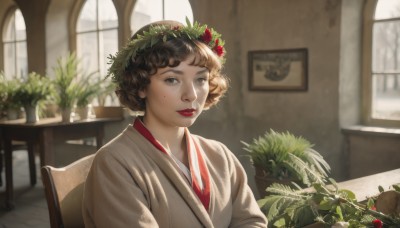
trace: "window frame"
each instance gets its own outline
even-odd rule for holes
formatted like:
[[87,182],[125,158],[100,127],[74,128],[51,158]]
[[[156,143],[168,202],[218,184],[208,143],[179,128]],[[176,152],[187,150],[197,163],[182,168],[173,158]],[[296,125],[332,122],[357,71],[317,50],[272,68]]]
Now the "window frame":
[[[146,23],[138,27],[137,30],[133,30],[131,22],[132,22],[132,17],[134,16],[135,12],[135,7],[139,2],[139,0],[137,0],[132,8],[129,18],[129,23],[130,21],[129,29],[132,37],[132,35],[136,32],[143,26],[147,24],[147,23]],[[167,8],[168,8],[167,5],[169,6],[171,4],[166,4],[166,0],[158,0],[161,4],[161,18],[158,20],[171,20],[170,18],[166,16]],[[190,20],[192,24],[194,20],[193,10],[192,5],[190,0],[187,0],[188,5],[189,3],[191,16],[188,16],[189,20]],[[182,20],[181,23],[185,24],[184,20],[183,22]],[[156,21],[150,21],[149,23],[154,22]]]
[[[119,17],[117,9],[115,6],[114,1],[110,0],[108,1],[111,1],[114,7],[114,9],[117,15],[117,21],[118,23],[116,27],[108,28],[100,28],[99,24],[101,23],[99,18],[99,0],[93,0],[96,1],[96,10],[95,8],[96,16],[96,28],[91,30],[83,31],[78,32],[77,29],[80,14],[83,9],[85,5],[86,1],[83,1],[79,2],[78,7],[77,14],[76,12],[73,29],[74,33],[74,42],[71,49],[79,56],[79,51],[77,47],[78,37],[80,35],[88,34],[92,34],[95,35],[96,39],[97,51],[97,64],[98,62],[97,69],[100,73],[102,68],[100,65],[102,61],[103,56],[100,54],[102,49],[105,48],[101,45],[103,45],[101,41],[101,36],[103,32],[114,31],[115,31],[117,36],[116,43],[117,48],[117,52],[119,47],[119,41],[118,43],[120,32],[119,33],[120,28],[119,21]],[[107,67],[104,68],[107,69]],[[102,72],[105,73],[107,72]]]
[[362,61],[362,120],[363,124],[367,125],[385,127],[400,127],[400,120],[396,120],[382,119],[374,118],[372,114],[372,108],[373,80],[372,73],[373,45],[373,26],[375,22],[374,16],[377,4],[379,0],[367,0],[365,4],[363,19],[363,39],[362,46],[363,44]]
[[[6,45],[12,44],[15,53],[13,61],[15,75],[11,75],[9,76],[13,78],[16,77],[21,77],[19,78],[27,77],[28,71],[29,71],[28,66],[28,61],[29,61],[27,53],[28,52],[27,47],[27,43],[26,24],[24,16],[21,11],[18,7],[13,7],[9,9],[10,10],[6,14],[4,23],[1,29],[2,29],[2,35],[1,39],[2,41],[1,46],[2,44],[3,65],[4,73],[6,76],[10,74],[9,73],[5,71],[5,66],[7,57],[6,57],[5,53],[6,49]],[[15,29],[14,39],[10,40],[6,40],[4,36],[6,28],[8,28],[9,24],[12,23],[13,16],[14,18],[13,22],[15,23],[15,15],[17,10],[19,10],[21,14],[23,20],[25,24],[25,39],[18,39],[16,32],[17,30]],[[18,61],[18,44],[22,44],[20,43],[25,43],[26,60],[25,65],[26,75],[20,75],[20,72],[19,74],[21,68],[19,66],[24,64],[20,64],[20,61]]]

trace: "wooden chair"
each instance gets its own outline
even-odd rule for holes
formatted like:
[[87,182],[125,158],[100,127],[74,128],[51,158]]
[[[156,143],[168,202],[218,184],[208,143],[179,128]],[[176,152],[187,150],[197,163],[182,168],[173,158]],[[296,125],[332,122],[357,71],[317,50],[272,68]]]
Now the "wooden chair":
[[55,168],[51,166],[45,166],[41,167],[42,179],[44,186],[49,213],[51,226],[53,228],[84,227],[82,215],[82,209],[83,187],[94,157],[94,154],[82,158],[62,168]]

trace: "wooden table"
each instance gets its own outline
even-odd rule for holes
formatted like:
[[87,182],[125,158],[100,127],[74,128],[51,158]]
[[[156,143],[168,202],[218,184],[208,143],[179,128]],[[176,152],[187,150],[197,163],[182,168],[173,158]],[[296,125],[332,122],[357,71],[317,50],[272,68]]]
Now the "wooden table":
[[[362,202],[368,199],[368,198],[376,196],[380,194],[378,187],[381,186],[386,191],[392,189],[392,185],[400,183],[400,169],[396,169],[387,171],[375,174],[353,179],[337,183],[339,189],[346,189],[351,191],[356,194],[356,199],[358,202]],[[315,191],[313,187],[308,187],[310,188],[303,189],[308,192],[313,192]],[[333,189],[333,186],[328,185],[329,188]]]
[[379,173],[367,176],[349,180],[337,183],[340,189],[346,189],[350,190],[356,194],[356,198],[358,202],[365,201],[369,197],[377,196],[380,192],[379,191],[378,186],[382,186],[384,190],[392,189],[391,186],[395,184],[400,184],[400,169],[396,169],[388,171]]
[[[368,198],[376,196],[380,194],[378,186],[382,186],[385,191],[389,190],[393,190],[392,185],[400,183],[400,168],[392,170],[375,174],[358,178],[345,181],[337,183],[339,189],[346,189],[352,191],[356,196],[357,202],[365,202]],[[313,223],[302,228],[322,228],[327,227],[320,223]],[[305,191],[312,192],[315,190],[312,188],[307,188]]]
[[[33,154],[34,150],[38,150],[40,157],[40,163],[41,167],[45,165],[55,165],[54,152],[54,145],[64,142],[67,140],[74,140],[95,137],[96,139],[97,150],[103,145],[104,131],[104,124],[109,122],[120,121],[122,118],[99,118],[76,121],[77,122],[61,122],[61,118],[46,118],[35,123],[27,124],[24,119],[5,121],[0,121],[0,129],[4,147],[6,194],[6,207],[10,209],[14,208],[13,201],[13,186],[12,163],[12,141],[14,140],[27,142],[28,146],[28,153]],[[36,174],[31,173],[31,185],[36,183]],[[35,175],[34,179],[32,175]]]

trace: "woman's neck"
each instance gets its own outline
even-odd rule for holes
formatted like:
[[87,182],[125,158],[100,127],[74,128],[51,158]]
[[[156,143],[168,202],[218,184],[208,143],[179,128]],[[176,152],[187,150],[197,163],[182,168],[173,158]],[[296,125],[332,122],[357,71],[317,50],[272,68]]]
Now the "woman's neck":
[[146,127],[151,133],[156,140],[167,150],[167,152],[171,153],[178,158],[185,164],[187,163],[183,161],[179,158],[184,158],[186,153],[185,127],[166,127],[168,126],[163,127],[158,125],[156,126],[150,122],[146,121],[146,118],[143,118],[142,121]]

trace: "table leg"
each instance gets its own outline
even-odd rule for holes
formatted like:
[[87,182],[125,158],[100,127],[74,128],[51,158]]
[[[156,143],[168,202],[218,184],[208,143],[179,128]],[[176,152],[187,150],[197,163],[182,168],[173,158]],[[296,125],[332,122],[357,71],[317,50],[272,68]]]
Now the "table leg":
[[3,159],[4,153],[2,152],[3,148],[1,145],[0,152],[0,186],[4,185],[3,184],[2,178],[1,174],[3,170]]
[[4,148],[3,146],[3,142],[1,128],[0,130],[0,186],[4,185],[3,184],[2,178],[1,174],[3,170],[3,158],[4,154],[3,156],[4,153],[2,152]]
[[13,183],[12,164],[12,141],[10,140],[4,140],[4,148],[5,168],[6,187],[5,198],[5,205],[7,209],[12,209],[14,208],[13,195]]
[[33,142],[27,142],[28,148],[28,158],[29,164],[30,180],[31,186],[34,186],[36,183],[37,178],[36,177],[36,172],[35,157],[35,153],[34,146]]
[[103,144],[104,132],[104,124],[102,123],[97,125],[96,141],[96,145],[97,149],[100,149],[101,148]]
[[53,130],[52,128],[45,128],[41,133],[39,145],[40,161],[40,166],[42,167],[46,165],[49,165],[54,166],[55,164],[54,156],[55,158],[53,145],[54,141]]

